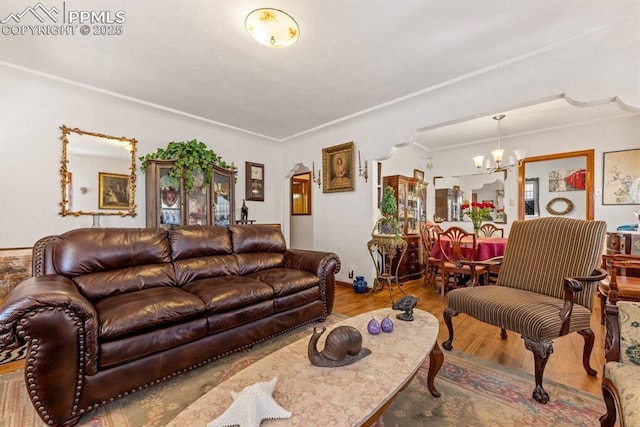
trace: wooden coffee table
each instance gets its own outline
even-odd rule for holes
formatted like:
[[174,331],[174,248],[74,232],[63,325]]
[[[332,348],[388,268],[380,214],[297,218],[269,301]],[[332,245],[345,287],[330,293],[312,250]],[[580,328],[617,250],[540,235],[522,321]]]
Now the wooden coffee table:
[[[357,426],[373,424],[394,400],[397,394],[409,384],[426,358],[430,357],[428,387],[433,396],[441,396],[434,386],[434,379],[442,364],[444,357],[436,342],[439,326],[438,320],[431,314],[422,310],[414,309],[414,321],[406,322],[394,318],[399,312],[388,308],[368,312],[345,320],[327,329],[318,342],[320,352],[324,347],[324,339],[332,329],[340,325],[349,325],[357,328],[363,335],[363,346],[372,350],[372,354],[351,365],[335,368],[316,367],[308,360],[307,349],[311,334],[273,353],[249,366],[215,387],[181,412],[169,425],[174,426],[205,426],[224,412],[232,404],[231,391],[238,392],[248,385],[278,378],[273,397],[285,409],[293,413],[290,419],[278,420],[265,420],[262,425],[285,426],[323,426],[332,425]],[[367,324],[372,317],[379,321],[388,315],[394,321],[394,332],[371,335],[367,332]]]

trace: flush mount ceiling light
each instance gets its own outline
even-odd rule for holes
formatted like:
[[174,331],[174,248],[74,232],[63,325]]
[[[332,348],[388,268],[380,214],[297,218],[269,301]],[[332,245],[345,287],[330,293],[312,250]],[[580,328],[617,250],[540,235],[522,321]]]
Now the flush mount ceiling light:
[[245,27],[252,38],[263,45],[275,48],[287,47],[295,43],[299,37],[299,27],[295,20],[289,15],[281,10],[268,8],[261,8],[253,11],[245,18]]
[[514,157],[511,157],[509,164],[504,164],[503,161],[504,150],[501,146],[501,120],[505,118],[505,114],[502,114],[491,117],[498,122],[497,129],[497,135],[498,149],[491,151],[494,161],[493,165],[489,159],[484,160],[484,156],[481,155],[473,157],[475,165],[481,173],[485,172],[487,173],[506,172],[511,170],[515,167],[523,166],[522,165],[525,155],[525,150],[514,150]]

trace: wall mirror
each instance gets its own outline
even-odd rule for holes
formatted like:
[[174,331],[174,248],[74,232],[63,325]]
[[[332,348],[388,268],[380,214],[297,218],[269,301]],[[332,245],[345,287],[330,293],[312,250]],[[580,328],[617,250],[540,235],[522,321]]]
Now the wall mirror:
[[62,141],[61,180],[62,198],[60,216],[99,215],[136,216],[135,194],[136,168],[135,163],[136,139],[111,136],[68,127],[62,124]]
[[291,211],[292,215],[311,215],[311,172],[306,172],[304,173],[296,174],[291,179]]
[[504,209],[504,183],[505,177],[504,173],[492,173],[490,174],[480,174],[445,177],[434,177],[435,205],[434,222],[451,221],[462,221],[463,219],[460,207],[463,203],[474,202],[492,202],[497,209],[491,214],[493,222],[504,223],[506,218],[502,213]]
[[526,158],[519,170],[519,177],[518,216],[520,220],[540,217],[563,216],[574,218],[592,220],[594,216],[594,150],[579,151],[562,153]]

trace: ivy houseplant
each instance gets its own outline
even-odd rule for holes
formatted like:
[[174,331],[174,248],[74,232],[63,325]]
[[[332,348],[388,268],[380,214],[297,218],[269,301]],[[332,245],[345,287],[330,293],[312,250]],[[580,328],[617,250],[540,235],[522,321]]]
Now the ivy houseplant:
[[380,204],[380,212],[383,216],[377,220],[372,233],[376,231],[381,234],[394,234],[398,238],[400,234],[400,225],[395,215],[397,211],[397,201],[394,190],[391,186],[387,186],[383,189],[383,193]]
[[213,177],[213,170],[214,164],[225,169],[236,170],[235,165],[226,163],[223,159],[212,150],[207,147],[203,142],[193,139],[194,140],[175,142],[169,142],[166,148],[158,148],[155,152],[139,157],[141,164],[141,170],[145,173],[150,160],[174,160],[176,164],[169,170],[169,176],[177,180],[183,179],[185,192],[189,193],[193,187],[198,171],[202,173],[204,177],[204,186],[209,185]]

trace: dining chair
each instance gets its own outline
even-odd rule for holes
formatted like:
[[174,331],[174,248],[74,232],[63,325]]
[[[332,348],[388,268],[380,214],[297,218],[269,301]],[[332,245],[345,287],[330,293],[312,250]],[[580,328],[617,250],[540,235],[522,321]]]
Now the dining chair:
[[504,229],[502,228],[496,227],[494,224],[490,223],[484,223],[480,228],[480,234],[485,237],[492,237],[496,234],[496,237],[504,237]]
[[469,264],[461,264],[462,261],[474,261],[477,245],[475,233],[469,232],[457,226],[453,226],[441,232],[437,233],[437,242],[439,246],[441,258],[439,262],[442,281],[442,285],[440,295],[441,299],[444,299],[444,295],[449,287],[456,288],[460,280],[469,279],[470,286],[476,286],[479,282],[479,276],[485,276],[485,283],[487,283],[487,267],[481,265]]
[[[619,264],[628,261],[634,264],[640,261],[640,255],[628,254],[603,254],[601,267],[607,271],[607,277],[600,281],[598,285],[598,295],[600,303],[601,319],[601,323],[605,325],[605,307],[608,302],[615,304],[615,301],[625,300],[636,301],[640,301],[640,269],[632,267],[633,265],[628,268]],[[611,285],[612,277],[615,277],[615,292],[612,298],[609,297],[611,290]],[[611,265],[616,260],[616,266]]]
[[[590,367],[589,362],[595,339],[590,323],[595,291],[598,283],[608,274],[600,266],[607,225],[605,221],[586,220],[558,217],[545,217],[528,220],[513,221],[496,284],[456,289],[449,292],[443,316],[448,329],[449,336],[442,346],[447,350],[451,350],[454,333],[452,318],[463,313],[483,322],[501,328],[501,339],[507,339],[507,330],[515,332],[523,338],[525,347],[534,354],[535,386],[532,397],[539,403],[548,403],[549,397],[542,384],[545,366],[553,351],[552,340],[573,332],[579,333],[584,339],[582,361],[586,374],[594,376],[598,373]],[[486,265],[481,261],[463,261],[467,264]]]
[[441,232],[442,228],[437,224],[429,223],[424,223],[421,229],[421,237],[423,250],[424,270],[424,280],[425,284],[432,281],[436,278],[439,268],[440,259],[432,256],[431,253],[436,242],[436,233]]

